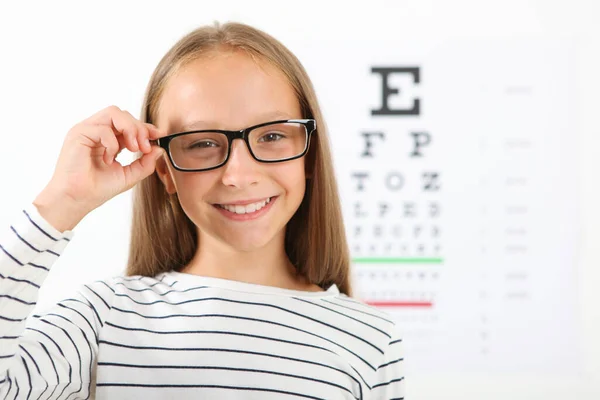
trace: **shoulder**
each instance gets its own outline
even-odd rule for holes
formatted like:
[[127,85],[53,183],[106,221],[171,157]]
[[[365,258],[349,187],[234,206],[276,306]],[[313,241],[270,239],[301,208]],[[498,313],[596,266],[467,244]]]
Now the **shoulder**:
[[344,315],[343,320],[350,322],[353,331],[375,344],[382,350],[388,347],[392,343],[401,339],[402,334],[392,316],[383,310],[365,303],[359,299],[353,298],[343,294],[327,298],[323,304],[338,313]]
[[133,294],[147,292],[158,293],[162,293],[171,288],[172,284],[166,283],[165,274],[160,274],[154,277],[142,276],[138,275],[132,276],[117,276],[95,281],[85,284],[81,290],[91,292],[95,294],[99,297],[107,298],[117,296],[129,296]]
[[337,296],[329,298],[329,302],[336,305],[339,308],[344,310],[347,315],[363,320],[375,320],[387,327],[391,330],[395,324],[391,316],[384,311],[376,307],[370,305],[358,299],[342,294]]

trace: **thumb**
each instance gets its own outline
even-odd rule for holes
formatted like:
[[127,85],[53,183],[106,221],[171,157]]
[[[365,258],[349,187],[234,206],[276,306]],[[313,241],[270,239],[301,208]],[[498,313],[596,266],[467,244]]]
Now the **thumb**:
[[131,187],[154,172],[157,160],[163,155],[164,151],[161,147],[155,147],[151,152],[144,154],[139,158],[124,168],[124,171],[128,187]]

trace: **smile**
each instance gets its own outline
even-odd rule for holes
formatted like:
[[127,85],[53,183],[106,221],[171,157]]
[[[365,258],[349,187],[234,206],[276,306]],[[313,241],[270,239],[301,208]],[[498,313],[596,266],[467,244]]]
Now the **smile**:
[[248,214],[256,212],[260,210],[270,203],[273,197],[271,197],[264,200],[244,205],[235,205],[221,204],[217,204],[217,207],[221,208],[230,212],[237,214]]

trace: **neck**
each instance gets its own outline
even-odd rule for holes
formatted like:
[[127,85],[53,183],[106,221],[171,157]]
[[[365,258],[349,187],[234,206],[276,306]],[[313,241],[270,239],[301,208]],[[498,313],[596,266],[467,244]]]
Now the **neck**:
[[204,276],[291,289],[314,290],[316,285],[310,285],[306,278],[298,275],[295,268],[286,254],[284,244],[285,232],[283,232],[261,248],[246,251],[235,249],[224,243],[215,240],[211,237],[200,232],[198,236],[199,242],[196,253],[191,261],[181,272]]

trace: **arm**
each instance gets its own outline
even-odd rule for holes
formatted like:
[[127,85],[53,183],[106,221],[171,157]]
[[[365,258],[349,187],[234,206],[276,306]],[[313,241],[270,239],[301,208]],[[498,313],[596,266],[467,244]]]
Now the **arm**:
[[405,392],[404,369],[404,356],[403,343],[399,333],[394,325],[391,335],[391,338],[382,363],[377,370],[376,380],[372,388],[372,398],[379,400],[405,399]]
[[29,207],[18,215],[13,224],[0,235],[0,398],[42,398],[56,399],[89,397],[92,377],[98,348],[97,338],[105,316],[109,310],[113,292],[108,286],[100,283],[84,286],[75,297],[63,301],[41,316],[34,316],[28,319],[38,299],[39,290],[52,266],[72,237],[72,232],[68,231],[61,233],[40,216],[35,207]]
[[[27,320],[38,299],[38,292],[53,264],[72,236],[71,229],[90,212],[115,196],[127,190],[154,172],[157,160],[164,153],[160,147],[150,145],[149,139],[157,139],[166,135],[151,124],[143,123],[117,107],[111,106],[74,126],[66,136],[51,180],[26,212],[20,213],[14,224],[7,229],[0,228],[0,324],[0,398],[35,398],[56,399],[89,397],[98,348],[98,334],[109,310],[115,292],[103,282],[85,286],[75,298],[65,300],[43,316],[34,316]],[[125,167],[114,159],[124,147],[133,152],[141,151],[141,157]]]

